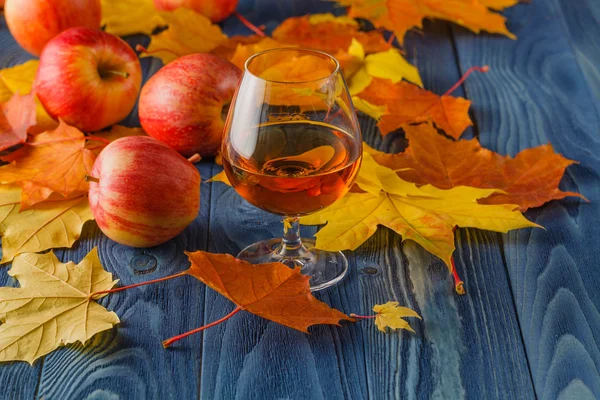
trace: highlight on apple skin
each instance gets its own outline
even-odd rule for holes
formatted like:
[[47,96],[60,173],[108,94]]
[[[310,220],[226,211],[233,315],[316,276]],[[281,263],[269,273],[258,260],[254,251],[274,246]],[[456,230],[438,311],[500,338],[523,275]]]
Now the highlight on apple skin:
[[157,10],[168,11],[181,7],[188,8],[193,10],[208,17],[215,23],[222,21],[233,13],[238,5],[238,0],[154,0],[154,4]]
[[216,155],[220,147],[224,127],[223,108],[231,102],[242,72],[232,63],[210,54],[191,54],[179,58],[163,67],[149,79],[142,89],[139,101],[138,111],[141,124],[147,134],[167,144],[186,157],[197,153],[204,157]]
[[55,119],[60,118],[69,124],[87,132],[99,130],[118,122],[127,116],[135,105],[140,90],[142,77],[140,62],[135,53],[127,43],[118,37],[99,30],[81,27],[68,29],[49,41],[42,52],[35,82],[35,91],[46,111]]
[[200,174],[190,162],[165,144],[153,138],[144,136],[133,136],[119,139],[109,144],[100,154],[96,160],[90,176],[89,202],[97,224],[105,235],[116,242],[133,247],[150,247],[164,243],[182,232],[197,216],[200,204]]
[[33,55],[39,56],[46,43],[66,29],[81,26],[99,30],[101,22],[101,5],[100,0],[6,0],[4,7],[6,22],[11,33],[20,46]]

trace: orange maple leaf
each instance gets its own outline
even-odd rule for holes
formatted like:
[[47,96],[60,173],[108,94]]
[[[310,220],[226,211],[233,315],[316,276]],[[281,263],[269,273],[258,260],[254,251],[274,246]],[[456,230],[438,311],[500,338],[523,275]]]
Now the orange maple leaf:
[[376,106],[387,106],[387,111],[381,118],[378,124],[383,136],[406,124],[422,122],[432,119],[446,134],[454,138],[459,138],[466,128],[472,124],[468,112],[471,102],[463,98],[448,96],[441,96],[412,84],[403,81],[393,84],[390,80],[374,78],[369,86],[356,96]]
[[430,184],[441,189],[448,189],[458,186],[467,186],[479,188],[493,188],[502,190],[507,193],[496,193],[484,199],[477,200],[482,204],[518,204],[521,211],[540,206],[549,201],[570,196],[584,197],[578,193],[561,191],[558,187],[566,168],[576,162],[555,153],[550,144],[524,150],[514,157],[504,156],[481,147],[477,139],[454,141],[439,134],[433,125],[428,123],[419,125],[402,127],[410,144],[403,153],[389,154],[376,151],[372,149],[368,150],[379,164],[395,170],[402,179],[418,184]]
[[366,53],[382,52],[391,48],[391,44],[387,43],[382,34],[378,31],[360,32],[358,23],[353,20],[346,17],[337,18],[330,14],[318,14],[299,17],[292,17],[285,20],[274,30],[272,34],[273,38],[279,41],[304,47],[321,50],[329,53],[334,54],[341,49],[347,49],[350,45],[353,38],[360,42],[364,48]]
[[31,93],[23,96],[17,94],[13,95],[8,102],[1,105],[0,124],[0,151],[25,142],[27,138],[27,130],[36,124],[36,110],[35,95]]
[[308,327],[317,324],[326,324],[339,325],[340,320],[354,321],[354,319],[318,300],[311,294],[309,282],[310,277],[300,274],[300,268],[291,269],[281,263],[271,263],[255,265],[236,259],[228,254],[213,254],[202,251],[192,252],[186,252],[192,264],[190,268],[186,273],[198,279],[232,301],[242,309],[264,318],[303,332],[308,333]]
[[263,40],[265,38],[257,35],[244,36],[240,35],[236,35],[230,37],[225,41],[220,44],[210,52],[210,53],[215,55],[224,59],[230,60],[234,55],[239,45],[247,45],[257,43]]
[[32,141],[16,151],[0,159],[11,164],[0,167],[0,183],[7,184],[18,184],[22,187],[21,204],[21,211],[45,200],[54,192],[66,197],[87,192],[88,184],[84,178],[92,169],[95,159],[95,154],[84,146],[86,139],[81,131],[61,121],[57,129],[35,136]]
[[493,12],[488,8],[499,10],[515,4],[516,1],[502,0],[373,0],[336,0],[342,5],[349,7],[348,15],[352,17],[363,18],[370,20],[376,26],[393,31],[401,44],[407,31],[413,28],[422,28],[422,21],[426,18],[436,18],[451,21],[461,25],[478,34],[481,30],[505,35],[511,38],[516,38],[506,27],[506,19],[500,14]]

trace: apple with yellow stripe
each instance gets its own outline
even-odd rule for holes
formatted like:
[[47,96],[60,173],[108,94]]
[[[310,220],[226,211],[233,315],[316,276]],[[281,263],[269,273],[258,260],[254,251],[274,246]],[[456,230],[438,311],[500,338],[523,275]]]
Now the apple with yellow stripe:
[[96,160],[90,176],[89,202],[96,221],[102,232],[111,239],[119,243],[134,247],[150,247],[166,242],[180,233],[194,220],[198,213],[200,202],[200,174],[191,162],[165,144],[153,138],[144,136],[133,136],[119,139],[109,144],[100,154]]

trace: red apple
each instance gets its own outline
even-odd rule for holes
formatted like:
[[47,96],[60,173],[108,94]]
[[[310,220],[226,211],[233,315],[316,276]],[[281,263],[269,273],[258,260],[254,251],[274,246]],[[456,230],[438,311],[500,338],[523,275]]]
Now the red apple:
[[154,0],[154,4],[157,10],[167,11],[182,7],[191,9],[208,17],[214,22],[220,22],[232,14],[235,10],[239,0]]
[[166,242],[184,230],[197,216],[200,203],[200,174],[190,162],[162,142],[146,136],[133,136],[119,139],[109,144],[100,154],[96,160],[90,177],[89,202],[96,221],[104,234],[116,242],[133,247],[150,247]]
[[5,9],[5,16],[8,27],[16,41],[27,51],[38,56],[47,42],[63,31],[70,28],[80,26],[96,29],[100,29],[101,19],[101,7],[100,0],[6,0]]
[[85,131],[96,131],[118,122],[127,116],[135,104],[141,87],[141,67],[137,56],[126,42],[117,37],[99,30],[80,27],[66,30],[48,42],[41,55],[35,82],[35,90],[46,111],[54,118],[60,118],[69,124]]
[[224,122],[222,114],[224,106],[230,103],[241,74],[239,68],[227,61],[210,54],[191,54],[180,58],[168,64],[151,77],[142,89],[139,104],[139,116],[142,127],[151,136],[164,142],[182,154],[187,156],[197,153],[203,156],[215,155],[219,149],[224,127]]

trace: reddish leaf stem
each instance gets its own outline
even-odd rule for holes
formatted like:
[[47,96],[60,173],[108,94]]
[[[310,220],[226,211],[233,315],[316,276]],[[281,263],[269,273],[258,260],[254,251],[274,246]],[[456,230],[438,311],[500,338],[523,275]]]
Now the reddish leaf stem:
[[181,55],[171,50],[166,48],[162,48],[156,49],[152,51],[148,51],[145,47],[139,44],[135,47],[136,52],[137,51],[148,55],[154,54],[158,52],[167,52],[172,54],[176,56],[177,57],[181,57]]
[[236,11],[235,10],[234,14],[247,28],[251,30],[259,36],[261,37],[265,37],[266,35],[264,32],[252,23],[238,12]]
[[395,37],[395,33],[391,33],[393,34],[388,38],[387,43],[391,45],[393,42],[396,36]]
[[460,295],[464,295],[466,293],[464,287],[464,283],[459,276],[456,269],[455,264],[454,258],[452,255],[451,258],[452,272],[455,284],[455,289],[456,293]]
[[101,291],[94,292],[90,294],[90,298],[101,294],[109,293],[113,293],[133,288],[146,285],[160,282],[176,278],[182,276],[186,275],[185,271],[179,273],[161,278],[156,279],[135,284],[120,287],[112,289]]
[[219,324],[229,319],[237,313],[242,310],[238,305],[232,312],[220,319],[201,327],[191,330],[187,332],[170,338],[162,342],[164,348],[168,347],[174,343],[186,337],[204,330]]
[[460,86],[472,72],[477,71],[482,72],[484,73],[489,71],[489,66],[485,65],[482,67],[478,66],[474,66],[468,69],[465,73],[447,92],[442,95],[446,96],[450,94]]
[[94,141],[98,141],[103,143],[106,144],[106,145],[111,143],[111,141],[107,139],[100,137],[92,135],[87,135],[86,138],[87,140]]

